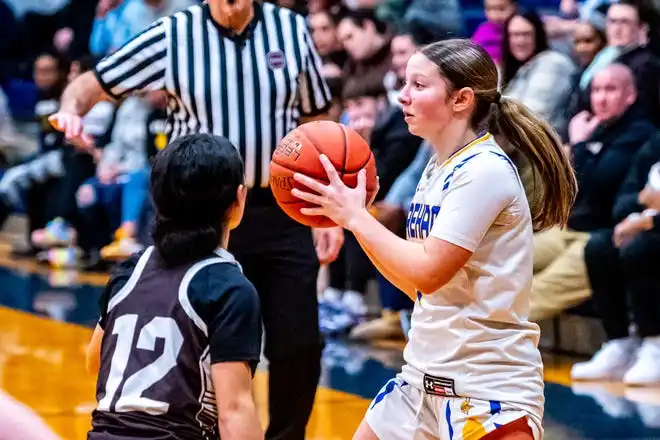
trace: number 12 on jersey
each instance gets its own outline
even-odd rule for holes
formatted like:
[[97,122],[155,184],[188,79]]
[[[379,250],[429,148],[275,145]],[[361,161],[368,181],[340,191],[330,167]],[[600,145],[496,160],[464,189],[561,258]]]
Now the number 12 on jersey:
[[[183,344],[183,336],[176,322],[171,317],[154,317],[139,333],[136,348],[154,351],[157,338],[164,339],[163,353],[153,362],[143,367],[126,379],[119,398],[112,409],[115,412],[141,411],[153,415],[159,415],[167,413],[170,404],[141,396],[143,392],[164,377],[170,370],[176,366],[177,358]],[[110,369],[106,382],[104,398],[100,399],[97,410],[102,411],[111,411],[111,405],[124,378],[125,371],[132,353],[138,314],[127,314],[117,318],[114,323],[112,334],[117,336],[116,346],[112,357]]]

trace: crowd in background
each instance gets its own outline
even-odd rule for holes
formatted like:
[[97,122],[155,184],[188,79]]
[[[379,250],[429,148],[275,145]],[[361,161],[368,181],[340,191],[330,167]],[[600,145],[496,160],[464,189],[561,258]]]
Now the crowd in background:
[[[306,15],[333,99],[329,117],[353,128],[369,142],[376,159],[381,188],[372,212],[385,225],[405,238],[408,208],[420,177],[433,152],[432,146],[409,133],[396,94],[404,83],[407,59],[421,46],[445,38],[468,37],[479,43],[499,65],[502,95],[519,100],[555,128],[575,166],[580,191],[566,228],[544,231],[536,234],[530,320],[543,321],[587,302],[602,320],[608,340],[590,361],[574,366],[573,379],[614,379],[638,385],[660,382],[660,274],[654,266],[660,259],[660,78],[660,30],[657,6],[652,1],[564,0],[529,0],[523,4],[512,0],[368,0],[280,0],[280,5]],[[52,0],[48,2],[0,0],[0,225],[13,213],[24,213],[29,221],[28,247],[13,249],[15,256],[35,258],[48,265],[101,271],[144,247],[148,227],[141,213],[147,194],[150,158],[168,144],[167,95],[161,91],[96,105],[85,118],[85,130],[94,140],[94,148],[83,150],[71,146],[48,122],[66,84],[161,17],[186,8],[200,0]],[[380,276],[349,232],[339,259],[328,266],[329,284],[320,295],[319,317],[323,333],[363,340],[387,338],[404,339],[412,306],[409,299]],[[532,204],[539,170],[529,169],[527,159],[510,151]],[[372,280],[377,282],[382,309],[377,317],[370,313],[364,297]]]

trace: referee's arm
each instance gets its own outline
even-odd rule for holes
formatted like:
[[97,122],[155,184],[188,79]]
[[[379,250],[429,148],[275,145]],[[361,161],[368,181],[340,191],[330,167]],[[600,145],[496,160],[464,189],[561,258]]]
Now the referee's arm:
[[300,115],[301,113],[300,123],[302,124],[316,120],[327,120],[332,97],[328,86],[322,74],[322,62],[311,39],[306,23],[303,22],[301,27],[303,34],[305,59],[303,69],[300,78]]
[[66,88],[62,96],[60,110],[49,119],[56,129],[66,132],[66,139],[80,147],[91,147],[91,138],[82,136],[82,125],[80,119],[97,103],[102,100],[119,100],[131,93],[149,90],[159,90],[164,88],[167,63],[166,23],[161,18],[124,45],[120,49],[101,60],[93,70],[78,77]]

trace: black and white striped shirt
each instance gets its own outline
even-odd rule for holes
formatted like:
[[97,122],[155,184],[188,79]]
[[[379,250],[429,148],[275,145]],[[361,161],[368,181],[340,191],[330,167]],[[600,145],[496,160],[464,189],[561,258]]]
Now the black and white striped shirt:
[[212,19],[208,4],[204,3],[159,20],[97,65],[95,71],[101,86],[112,98],[121,98],[132,92],[148,90],[166,90],[171,96],[169,106],[171,139],[192,133],[212,133],[226,137],[239,148],[245,162],[247,183],[251,187],[268,187],[268,166],[272,153],[281,139],[297,126],[300,116],[313,116],[325,112],[330,104],[330,93],[321,73],[321,61],[314,47],[304,17],[269,3],[254,2],[255,13],[252,21],[240,36],[235,36]]

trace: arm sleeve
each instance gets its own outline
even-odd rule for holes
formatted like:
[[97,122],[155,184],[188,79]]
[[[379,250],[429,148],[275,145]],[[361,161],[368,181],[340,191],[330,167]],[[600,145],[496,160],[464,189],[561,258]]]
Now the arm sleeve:
[[194,277],[198,280],[191,281],[191,301],[192,305],[207,326],[211,358],[211,363],[230,362],[248,362],[254,373],[260,358],[261,350],[262,325],[260,305],[257,293],[253,286],[242,274],[236,265],[225,263],[217,263],[203,269]]
[[300,108],[302,116],[315,116],[323,113],[327,111],[331,104],[331,96],[330,91],[325,79],[322,75],[322,62],[311,39],[306,23],[302,17],[297,17],[298,24],[302,29],[304,47],[303,52],[304,57],[301,76],[299,80],[300,90]]
[[100,312],[99,326],[105,331],[106,322],[108,309],[108,305],[112,297],[118,293],[126,283],[130,277],[142,253],[142,252],[132,255],[132,256],[118,265],[111,274],[108,282],[102,292],[99,300]]
[[151,90],[159,90],[164,88],[167,65],[167,53],[168,45],[165,19],[160,19],[128,42],[115,52],[107,56],[97,64],[94,71],[101,86],[108,95],[116,99],[120,99],[133,92]]
[[473,156],[457,166],[442,185],[442,190],[446,192],[438,215],[433,224],[430,235],[461,247],[469,251],[474,252],[487,232],[496,221],[514,222],[522,213],[509,211],[510,216],[500,219],[500,214],[509,208],[517,198],[524,197],[524,192],[516,174],[515,167],[508,159],[485,151],[477,156]]

